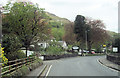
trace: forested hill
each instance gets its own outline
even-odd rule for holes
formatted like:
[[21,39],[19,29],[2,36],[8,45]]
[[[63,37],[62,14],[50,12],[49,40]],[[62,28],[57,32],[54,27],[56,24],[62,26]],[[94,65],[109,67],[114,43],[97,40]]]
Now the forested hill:
[[[65,24],[67,24],[71,22],[72,21],[67,20],[69,19],[58,17],[60,16],[57,16],[54,14],[47,12],[45,13],[51,18],[50,22],[50,26],[52,29],[52,33],[54,37],[58,40],[62,40],[63,35],[64,37],[65,32],[64,28]],[[111,37],[117,34],[116,32],[111,31],[107,30],[107,32]]]
[[64,28],[66,24],[70,23],[70,21],[68,19],[59,17],[54,14],[47,12],[45,13],[50,17],[49,26],[50,26],[52,35],[56,40],[61,41],[64,35],[65,35],[65,31]]

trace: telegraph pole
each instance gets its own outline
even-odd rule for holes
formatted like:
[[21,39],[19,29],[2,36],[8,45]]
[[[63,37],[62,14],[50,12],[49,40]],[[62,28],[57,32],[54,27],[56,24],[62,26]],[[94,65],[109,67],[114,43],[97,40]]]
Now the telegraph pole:
[[85,31],[86,39],[86,51],[87,49],[87,31]]
[[[2,53],[2,13],[0,9],[0,56],[1,56]],[[3,76],[1,74],[2,73],[2,58],[0,57],[0,78]],[[1,9],[1,8],[0,8]]]

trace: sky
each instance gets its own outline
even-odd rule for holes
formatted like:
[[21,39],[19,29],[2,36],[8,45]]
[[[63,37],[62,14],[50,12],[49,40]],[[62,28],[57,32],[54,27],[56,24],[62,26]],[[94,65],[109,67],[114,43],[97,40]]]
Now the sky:
[[[105,22],[106,29],[109,30],[116,32],[118,32],[118,3],[120,0],[28,0],[34,3],[40,4],[39,5],[40,8],[45,8],[45,11],[47,11],[56,15],[63,18],[66,18],[71,21],[74,22],[76,16],[78,15],[82,15],[86,17],[90,17],[94,19],[99,19],[103,21],[104,24]],[[2,0],[0,3],[1,5],[2,3],[2,5],[7,3],[8,0],[4,1],[6,0]]]

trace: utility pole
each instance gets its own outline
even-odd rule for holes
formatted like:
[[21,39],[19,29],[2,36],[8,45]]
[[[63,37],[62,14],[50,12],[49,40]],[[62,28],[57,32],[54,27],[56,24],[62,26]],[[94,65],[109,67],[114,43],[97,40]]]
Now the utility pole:
[[[0,9],[0,55],[1,57],[2,51],[2,46],[1,48],[2,44],[1,46],[2,42],[2,13]],[[2,58],[0,57],[0,78],[2,77],[2,73],[1,75],[2,71]]]
[[85,31],[86,39],[86,51],[87,49],[87,31]]
[[86,50],[88,49],[87,45],[88,47],[87,43],[88,39],[87,41],[88,37],[88,34],[87,36],[88,32],[89,31],[91,30],[85,30],[86,42]]

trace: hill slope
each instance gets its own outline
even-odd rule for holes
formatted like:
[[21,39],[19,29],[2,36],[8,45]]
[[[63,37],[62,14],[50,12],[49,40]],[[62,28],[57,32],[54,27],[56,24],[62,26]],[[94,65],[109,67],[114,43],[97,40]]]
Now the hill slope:
[[68,23],[70,23],[70,21],[68,19],[59,17],[54,14],[47,12],[45,13],[52,19],[51,22],[60,22],[64,24],[64,25]]
[[49,22],[51,30],[52,35],[55,39],[59,41],[62,40],[63,37],[65,33],[64,26],[69,23],[71,22],[68,20],[69,19],[59,17],[54,14],[47,12],[46,13],[50,18],[51,20]]

